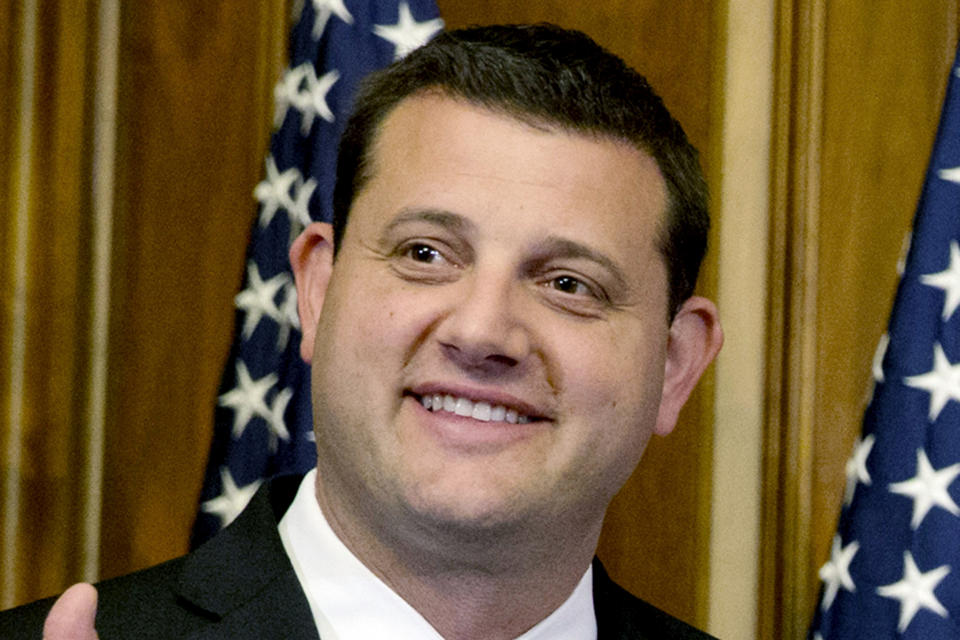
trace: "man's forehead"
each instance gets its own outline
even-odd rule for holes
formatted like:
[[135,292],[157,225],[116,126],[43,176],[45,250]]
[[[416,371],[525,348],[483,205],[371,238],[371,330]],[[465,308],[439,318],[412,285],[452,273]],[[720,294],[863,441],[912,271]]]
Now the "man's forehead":
[[502,118],[544,133],[555,133],[579,136],[596,141],[604,141],[630,148],[647,157],[653,158],[652,154],[642,145],[626,134],[621,134],[595,126],[585,126],[567,123],[561,118],[531,111],[506,100],[501,102],[495,99],[479,100],[472,99],[440,86],[436,86],[419,90],[399,100],[384,113],[374,133],[374,141],[379,138],[385,125],[397,111],[408,111],[411,104],[419,105],[420,119],[428,123],[431,119],[432,113],[452,104],[458,105],[464,109],[481,111],[493,116]]
[[[532,130],[543,134],[584,140],[617,149],[626,156],[633,156],[650,170],[637,173],[637,183],[650,183],[655,191],[662,191],[666,196],[666,186],[657,159],[642,146],[623,136],[594,129],[573,127],[541,115],[527,112],[508,104],[492,103],[481,103],[446,91],[441,88],[431,88],[417,92],[398,101],[384,116],[373,133],[367,159],[369,173],[372,174],[379,161],[386,160],[382,143],[385,131],[390,130],[392,135],[397,135],[397,130],[402,129],[403,133],[432,132],[440,115],[458,111],[464,114],[481,114],[487,118],[515,125],[518,139],[522,133]],[[465,126],[462,133],[466,135],[482,135],[483,131]],[[466,117],[461,122],[475,122],[472,118]],[[392,151],[405,151],[403,147]]]
[[[461,204],[475,195],[470,189],[479,189],[484,207],[506,208],[537,221],[544,236],[550,234],[590,245],[595,238],[618,238],[618,243],[632,243],[631,234],[643,245],[635,247],[642,252],[660,235],[666,204],[666,186],[654,158],[627,143],[608,137],[542,125],[535,127],[509,113],[434,92],[405,98],[383,121],[372,153],[368,187],[389,175],[389,187],[376,189],[381,204],[378,225],[389,224],[392,217],[410,217],[403,209],[447,211],[483,219],[489,209],[460,209]],[[437,201],[430,200],[439,192],[451,197]],[[522,181],[531,189],[513,188]],[[424,193],[434,194],[420,201]],[[418,196],[406,199],[415,190]]]

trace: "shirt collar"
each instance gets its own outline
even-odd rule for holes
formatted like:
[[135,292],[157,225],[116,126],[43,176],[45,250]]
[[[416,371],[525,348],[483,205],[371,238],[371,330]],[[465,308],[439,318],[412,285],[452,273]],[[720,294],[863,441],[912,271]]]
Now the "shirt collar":
[[[325,640],[366,640],[370,638],[390,638],[396,640],[443,640],[436,630],[411,606],[361,562],[335,534],[321,511],[315,495],[316,468],[303,478],[295,498],[278,525],[281,539],[309,603],[321,637]],[[546,618],[516,640],[595,640],[597,636],[595,614],[593,604],[592,571],[591,565],[566,601]]]

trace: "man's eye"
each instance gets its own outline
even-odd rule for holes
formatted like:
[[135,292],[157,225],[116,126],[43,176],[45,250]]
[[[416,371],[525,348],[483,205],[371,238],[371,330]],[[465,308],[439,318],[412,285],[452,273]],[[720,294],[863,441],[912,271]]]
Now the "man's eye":
[[406,252],[409,257],[418,262],[430,263],[436,262],[442,259],[441,253],[432,247],[424,244],[415,244],[408,248]]
[[390,266],[396,275],[407,281],[423,284],[440,284],[455,280],[460,275],[460,263],[456,251],[441,240],[423,239],[416,238],[398,244],[388,256]]
[[564,275],[553,278],[550,282],[550,286],[557,290],[568,294],[581,296],[586,295],[593,295],[592,289],[576,278],[571,276]]

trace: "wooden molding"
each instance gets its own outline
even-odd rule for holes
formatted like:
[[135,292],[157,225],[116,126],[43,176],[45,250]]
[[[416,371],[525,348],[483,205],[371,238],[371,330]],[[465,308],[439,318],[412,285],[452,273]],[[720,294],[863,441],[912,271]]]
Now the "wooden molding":
[[764,459],[762,546],[758,638],[801,638],[808,623],[809,597],[803,588],[808,583],[812,424],[816,389],[816,362],[817,290],[819,171],[823,100],[824,0],[783,0],[778,10],[773,149],[772,154],[770,287],[767,413]]
[[952,0],[906,5],[869,5],[808,0],[784,0],[778,5],[771,203],[770,285],[767,410],[764,447],[762,544],[758,638],[804,639],[819,599],[818,568],[826,561],[842,499],[845,462],[860,428],[874,347],[885,326],[897,277],[894,269],[901,240],[909,228],[930,150],[957,36],[957,1]]

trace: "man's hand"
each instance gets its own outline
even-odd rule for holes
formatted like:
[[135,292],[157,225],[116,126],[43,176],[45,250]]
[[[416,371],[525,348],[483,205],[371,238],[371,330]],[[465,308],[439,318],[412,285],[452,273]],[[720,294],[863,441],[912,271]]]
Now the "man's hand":
[[91,584],[81,583],[72,586],[68,589],[58,598],[47,617],[44,625],[43,636],[44,640],[97,640],[98,636],[94,628],[94,624],[97,606],[97,591]]

